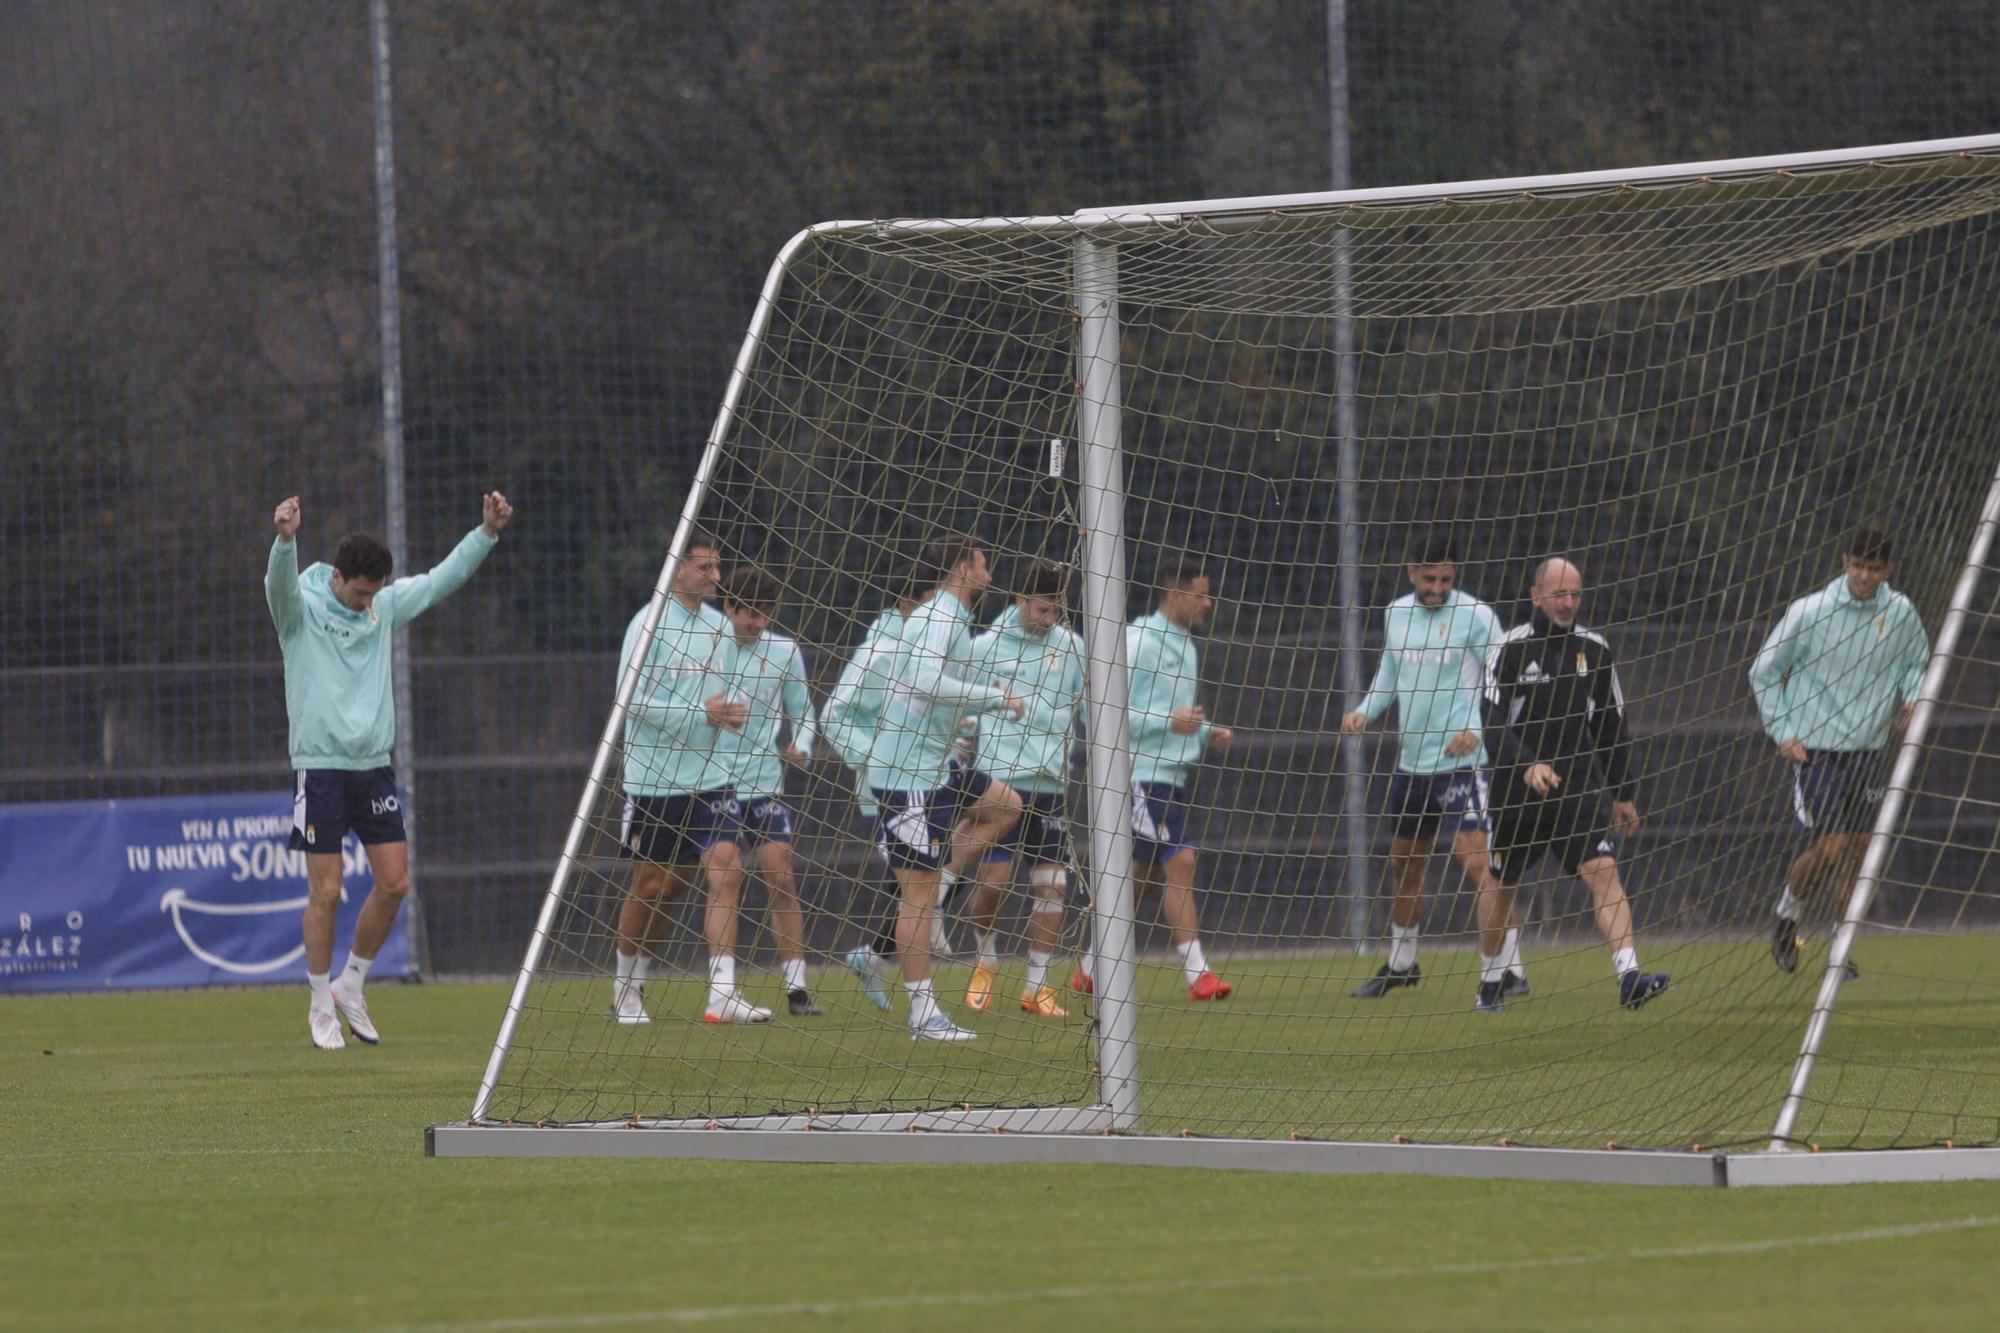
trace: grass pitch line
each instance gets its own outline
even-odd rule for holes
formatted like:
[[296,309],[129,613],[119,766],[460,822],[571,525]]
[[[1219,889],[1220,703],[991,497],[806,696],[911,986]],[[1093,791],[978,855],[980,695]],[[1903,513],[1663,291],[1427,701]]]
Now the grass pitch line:
[[598,1314],[559,1315],[396,1326],[372,1326],[376,1333],[496,1333],[565,1328],[604,1328],[653,1324],[692,1324],[722,1321],[855,1314],[964,1306],[989,1306],[1034,1302],[1170,1295],[1177,1293],[1310,1286],[1347,1282],[1540,1270],[1665,1259],[1710,1258],[1866,1243],[2000,1227],[2000,1216],[1976,1216],[1820,1235],[1511,1260],[1480,1261],[1281,1276],[1202,1279],[983,1292],[921,1293],[901,1296],[712,1307],[686,1307]]

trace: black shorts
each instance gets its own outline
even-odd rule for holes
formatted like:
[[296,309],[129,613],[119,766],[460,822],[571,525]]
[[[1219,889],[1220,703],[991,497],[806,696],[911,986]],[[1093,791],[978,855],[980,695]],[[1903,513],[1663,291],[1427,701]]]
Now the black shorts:
[[796,838],[795,814],[784,800],[771,795],[740,802],[740,842],[746,845],[765,843],[792,843]]
[[1616,844],[1598,794],[1551,798],[1536,795],[1523,784],[1509,783],[1503,801],[1495,803],[1492,812],[1491,864],[1504,884],[1519,884],[1538,861],[1553,854],[1567,873],[1577,874],[1584,863],[1615,855]]
[[732,790],[725,788],[705,792],[672,796],[627,796],[620,831],[621,850],[625,858],[663,866],[695,865],[714,846],[738,841],[740,810]]
[[1794,812],[1800,827],[1816,835],[1872,832],[1886,789],[1889,750],[1863,751],[1810,751],[1806,763],[1794,767]]
[[392,767],[365,770],[316,769],[295,771],[292,829],[289,840],[291,850],[310,853],[339,854],[345,835],[351,828],[365,846],[408,841]]
[[948,769],[944,785],[927,792],[871,791],[879,809],[875,824],[877,848],[892,868],[930,870],[941,868],[949,851],[951,830],[961,815],[993,786],[994,779],[976,769],[954,765]]
[[1006,837],[990,846],[983,859],[988,862],[1011,863],[1018,854],[1032,863],[1066,865],[1071,858],[1067,826],[1067,799],[1064,793],[1036,793],[1015,789],[1023,804],[1023,812],[1019,821]]

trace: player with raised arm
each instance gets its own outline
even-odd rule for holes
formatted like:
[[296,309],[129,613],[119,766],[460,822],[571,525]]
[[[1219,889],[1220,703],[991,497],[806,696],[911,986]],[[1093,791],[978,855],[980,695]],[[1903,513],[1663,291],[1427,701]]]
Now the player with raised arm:
[[[1225,1000],[1234,989],[1210,970],[1199,936],[1199,911],[1194,892],[1197,850],[1187,839],[1188,788],[1193,768],[1209,750],[1224,754],[1234,741],[1231,729],[1210,723],[1199,699],[1199,649],[1193,634],[1215,605],[1211,580],[1201,557],[1185,552],[1165,557],[1156,575],[1157,609],[1126,626],[1125,645],[1128,665],[1129,743],[1132,755],[1132,820],[1135,901],[1157,885],[1160,891],[1160,908],[1181,961],[1190,1001]],[[1079,968],[1071,987],[1090,994],[1095,985],[1088,972]]]
[[1629,903],[1619,874],[1612,831],[1630,838],[1640,826],[1620,682],[1608,639],[1577,623],[1584,592],[1581,571],[1560,557],[1542,561],[1531,580],[1531,620],[1507,633],[1489,660],[1485,720],[1494,761],[1492,867],[1489,890],[1479,901],[1482,967],[1476,1007],[1489,1012],[1503,1008],[1505,938],[1517,887],[1534,864],[1550,854],[1585,884],[1591,896],[1596,925],[1611,950],[1621,1005],[1634,1011],[1668,988],[1669,975],[1639,971]]
[[[1845,543],[1842,574],[1827,586],[1791,603],[1756,657],[1749,675],[1765,731],[1793,772],[1795,818],[1813,840],[1791,866],[1774,909],[1771,950],[1775,964],[1788,973],[1797,967],[1800,945],[1799,926],[1807,902],[1823,887],[1833,888],[1837,914],[1844,916],[1883,796],[1891,731],[1904,729],[1915,706],[1930,653],[1928,637],[1913,603],[1887,583],[1894,571],[1890,537],[1865,526],[1854,531]],[[1847,976],[1859,976],[1850,959]]]
[[704,1020],[711,1023],[760,1023],[770,1020],[771,1010],[751,1004],[737,989],[735,957],[743,876],[738,846],[740,813],[722,743],[724,735],[741,731],[749,720],[750,706],[730,693],[736,645],[729,619],[703,600],[717,592],[721,547],[712,534],[691,532],[651,639],[645,639],[645,606],[628,623],[620,655],[620,675],[637,659],[640,674],[627,709],[624,732],[622,851],[633,867],[618,923],[612,1014],[621,1025],[649,1023],[642,992],[666,917],[662,905],[686,891],[698,866],[707,890],[702,930],[709,950],[709,990]]
[[[1476,894],[1487,894],[1490,879],[1486,758],[1481,732],[1486,660],[1502,631],[1491,607],[1456,587],[1461,557],[1454,538],[1442,531],[1417,538],[1407,554],[1406,575],[1414,590],[1393,602],[1384,616],[1384,648],[1371,687],[1342,723],[1344,733],[1359,734],[1394,703],[1398,711],[1399,753],[1388,794],[1393,833],[1388,869],[1393,886],[1389,956],[1378,972],[1353,991],[1354,998],[1379,998],[1394,989],[1419,983],[1418,946],[1425,864],[1442,823],[1452,825],[1452,853]],[[1503,951],[1508,969],[1518,969],[1518,934],[1510,929]]]
[[962,716],[1004,711],[1020,716],[1025,705],[1012,691],[970,680],[971,612],[991,580],[983,546],[970,538],[943,538],[929,544],[919,565],[941,574],[931,597],[909,615],[895,650],[873,668],[886,683],[868,758],[867,783],[877,807],[877,843],[897,879],[900,900],[895,934],[910,1005],[909,1027],[913,1040],[963,1041],[977,1035],[955,1024],[937,1004],[931,982],[931,926],[942,869],[955,840],[985,846],[1010,829],[1020,816],[1020,800],[1011,790],[971,768],[950,766]]
[[[371,1045],[380,1041],[364,998],[364,980],[410,888],[407,841],[391,760],[397,724],[392,688],[393,630],[412,621],[462,586],[492,550],[514,511],[497,490],[482,497],[482,519],[432,571],[389,583],[394,556],[376,536],[357,532],[340,541],[332,564],[318,563],[298,570],[296,537],[302,521],[299,497],[286,498],[274,510],[275,537],[267,563],[264,589],[284,660],[290,760],[295,772],[291,849],[305,853],[308,891],[302,926],[309,991],[309,1032],[316,1048],[343,1049],[342,1018],[356,1039]],[[348,959],[337,981],[330,976],[336,912],[343,879],[341,844],[350,828],[358,834],[370,863],[374,883],[357,919]]]
[[1017,854],[1026,861],[1033,897],[1027,926],[1027,975],[1019,998],[1020,1009],[1040,1017],[1067,1017],[1046,977],[1060,938],[1070,852],[1066,823],[1066,802],[1075,725],[1084,685],[1084,648],[1080,639],[1063,621],[1070,571],[1056,561],[1038,560],[1032,565],[1011,606],[972,645],[973,668],[1021,696],[1026,710],[1019,720],[1003,715],[986,721],[979,737],[978,769],[1005,784],[1022,800],[1023,813],[1011,836],[989,848],[980,864],[968,914],[975,928],[978,957],[964,1002],[975,1011],[988,1008],[999,967],[996,923],[1003,890],[1012,875]]
[[[822,1013],[807,988],[804,921],[794,866],[795,817],[784,796],[785,765],[802,766],[810,760],[816,722],[808,690],[804,660],[794,639],[768,630],[778,608],[780,589],[776,579],[753,565],[733,570],[723,585],[723,611],[732,626],[736,652],[730,695],[748,705],[748,719],[738,731],[723,733],[722,742],[740,809],[741,846],[755,846],[756,868],[770,895],[770,919],[791,1016],[813,1017]],[[781,727],[789,729],[789,742],[780,745]]]

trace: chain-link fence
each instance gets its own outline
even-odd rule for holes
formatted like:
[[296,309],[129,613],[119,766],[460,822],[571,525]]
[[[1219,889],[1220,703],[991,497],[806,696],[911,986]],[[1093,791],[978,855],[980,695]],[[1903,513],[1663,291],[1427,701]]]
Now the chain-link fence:
[[[822,217],[1052,213],[1092,205],[1324,188],[1346,153],[1355,185],[1557,171],[1968,134],[2000,126],[2000,10],[1972,1],[1918,7],[1864,0],[1779,10],[1731,3],[1259,3],[1254,0],[874,0],[861,4],[583,5],[541,0],[403,0],[309,6],[277,0],[22,0],[0,41],[0,550],[0,802],[280,789],[287,780],[280,661],[258,579],[275,501],[302,495],[308,560],[357,527],[400,533],[399,570],[427,568],[478,520],[481,491],[504,489],[520,511],[495,561],[415,631],[402,778],[414,793],[418,876],[436,970],[502,969],[516,960],[610,698],[619,631],[649,589],[763,273],[785,236]],[[384,396],[385,328],[400,339],[401,392]],[[395,237],[401,274],[384,321],[383,238]]]

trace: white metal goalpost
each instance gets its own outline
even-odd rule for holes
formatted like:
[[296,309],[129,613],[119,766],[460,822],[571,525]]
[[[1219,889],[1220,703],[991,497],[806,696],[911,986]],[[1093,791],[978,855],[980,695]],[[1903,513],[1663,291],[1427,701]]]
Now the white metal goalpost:
[[[1416,1103],[1358,1047],[1400,1044],[1436,1062],[1448,1084],[1450,1052],[1461,1039],[1452,1014],[1408,1013],[1398,1027],[1327,1017],[1326,1001],[1302,999],[1298,1014],[1287,1013],[1278,999],[1255,1012],[1303,1047],[1338,1029],[1346,1045],[1312,1049],[1322,1064],[1343,1071],[1326,1087],[1277,1087],[1270,1095],[1281,1109],[1187,1133],[1154,1119],[1149,1071],[1155,1058],[1201,1085],[1201,1058],[1230,1053],[1228,1037],[1174,1027],[1165,1054],[1146,1034],[1154,1015],[1164,1012],[1142,949],[1143,913],[1134,893],[1131,757],[1125,629],[1138,573],[1131,567],[1138,538],[1127,523],[1139,503],[1127,486],[1134,451],[1148,445],[1131,437],[1135,421],[1142,431],[1256,433],[1208,405],[1249,373],[1221,366],[1219,348],[1257,347],[1260,328],[1308,321],[1316,331],[1347,301],[1390,332],[1334,351],[1287,331],[1270,335],[1291,361],[1329,355],[1339,363],[1306,398],[1328,421],[1352,422],[1356,358],[1430,355],[1433,343],[1479,374],[1515,338],[1502,321],[1574,304],[1606,312],[1601,321],[1555,315],[1561,337],[1588,344],[1594,339],[1655,336],[1626,326],[1670,327],[1713,286],[1743,293],[1743,307],[1794,342],[1828,321],[1823,311],[1860,309],[1861,300],[1844,287],[1815,308],[1788,315],[1753,276],[1774,264],[1867,263],[1872,248],[1912,235],[1971,238],[1952,242],[1985,254],[1980,219],[1993,215],[2000,236],[2000,135],[1695,164],[1399,188],[1088,209],[1071,215],[1020,218],[827,222],[799,232],[773,261],[684,504],[645,624],[650,636],[664,608],[676,565],[696,524],[712,520],[720,491],[729,491],[732,523],[758,511],[747,497],[761,463],[745,460],[746,440],[777,440],[770,402],[779,383],[818,394],[795,429],[831,456],[839,401],[856,395],[847,376],[874,375],[853,368],[840,332],[814,334],[818,345],[791,329],[810,326],[816,311],[801,315],[794,301],[802,267],[826,246],[957,243],[952,281],[1006,298],[1012,284],[1045,283],[1055,252],[1067,256],[1070,401],[1054,410],[1066,420],[1077,443],[1073,538],[1063,538],[1061,521],[1048,524],[1058,538],[1069,540],[1082,579],[1078,608],[1087,663],[1083,734],[1088,738],[1080,807],[1088,839],[1079,839],[1078,860],[1089,865],[1088,957],[1094,980],[1087,1039],[1087,1093],[1061,1101],[1011,1100],[1007,1091],[1062,1084],[1045,1069],[1075,1071],[1075,1051],[1043,1034],[1000,1049],[989,1080],[960,1100],[950,1070],[909,1056],[924,1081],[914,1093],[899,1081],[908,1075],[889,1045],[863,1027],[864,1010],[800,1037],[811,1076],[802,1082],[823,1091],[758,1111],[766,1075],[795,1057],[732,1046],[727,1055],[703,1052],[693,1031],[687,1045],[634,1044],[638,1039],[604,1028],[596,977],[618,874],[600,844],[605,804],[616,789],[621,728],[641,676],[639,659],[628,662],[467,1121],[429,1127],[426,1150],[436,1156],[695,1156],[819,1162],[1076,1162],[1220,1167],[1341,1173],[1373,1171],[1660,1184],[1765,1184],[2000,1177],[2000,1148],[1915,1146],[1949,1136],[1915,1128],[1909,1143],[1873,1130],[1875,1106],[1890,1106],[1913,1123],[1924,1120],[1926,1097],[1949,1098],[1953,1124],[1987,1118],[2000,1125],[1984,1067],[1914,1074],[1855,1065],[1854,1093],[1845,1086],[1830,1100],[1814,1101],[1815,1067],[1824,1059],[1846,963],[1882,897],[1926,759],[1948,714],[1968,741],[1949,747],[1972,776],[1938,799],[1954,799],[1951,826],[1922,836],[1976,867],[1983,881],[1955,887],[1967,900],[2000,887],[1982,820],[1992,793],[1962,789],[1987,772],[1987,745],[1996,735],[1990,697],[1983,712],[1953,683],[1969,672],[1981,681],[1995,635],[1995,528],[2000,528],[2000,405],[1947,385],[1919,404],[1908,386],[1914,375],[1855,368],[1854,352],[1783,372],[1801,381],[1817,366],[1882,386],[1828,408],[1829,417],[1845,415],[1879,427],[1900,405],[1950,423],[1924,436],[1951,437],[1950,452],[1913,454],[1909,467],[1918,477],[1958,496],[1936,512],[1951,554],[1931,553],[1919,575],[1938,591],[1927,609],[1935,638],[1911,723],[1896,745],[1887,791],[1853,893],[1833,928],[1788,1081],[1766,1104],[1763,1089],[1784,1071],[1775,1065],[1776,1038],[1731,1037],[1741,1052],[1723,1067],[1739,1084],[1731,1107],[1701,1112],[1732,1124],[1728,1111],[1764,1104],[1773,1117],[1721,1150],[1694,1141],[1641,1149],[1578,1146],[1595,1123],[1564,1118],[1562,1087],[1585,1090],[1579,1096],[1597,1095],[1580,1076],[1545,1084],[1504,1082],[1528,1076],[1511,1066],[1493,1079],[1535,1106],[1548,1135],[1492,1133],[1479,1123],[1477,1106],[1432,1122],[1408,1108]],[[1630,1024],[1600,1039],[1584,1020],[1565,1014],[1552,1030],[1581,1043],[1575,1062],[1640,1069],[1648,1059],[1661,1062],[1645,1084],[1671,1094],[1676,1079],[1695,1080],[1688,1050],[1705,1032],[1736,1032],[1727,1026],[1728,977],[1758,977],[1745,988],[1771,985],[1749,970],[1764,919],[1694,887],[1683,891],[1683,907],[1661,907],[1647,918],[1698,969],[1684,984],[1703,1017],[1669,1036],[1639,1039]],[[1782,427],[1745,428],[1731,439],[1747,440],[1709,476],[1676,477],[1667,466],[1671,445],[1648,437],[1633,475],[1649,494],[1707,486],[1719,506],[1735,503],[1731,486],[1758,475],[1801,496],[1767,547],[1815,539],[1856,493],[1868,491],[1866,479],[1836,493],[1820,456],[1797,463],[1783,453]],[[1924,241],[1891,276],[1865,286],[1867,301],[1918,306],[1911,292],[1941,292],[1915,314],[1896,316],[1940,329],[1985,328],[1976,313],[1956,314],[1941,258],[1947,241]],[[1269,993],[1316,995],[1318,956],[1292,952],[1282,929],[1260,925],[1253,890],[1235,891],[1242,951]],[[1143,308],[1162,345],[1197,344],[1181,358],[1205,378],[1183,400],[1128,402],[1135,375],[1165,374],[1134,365],[1123,310]],[[1560,410],[1613,437],[1653,410],[1643,376],[1632,377],[1637,388],[1593,389],[1589,368],[1565,371],[1550,396],[1597,394],[1613,404]],[[1676,884],[1756,879],[1742,868],[1751,836],[1725,845],[1704,843],[1693,793],[1675,846],[1685,851]],[[1351,835],[1357,796],[1371,775],[1355,771],[1350,743],[1336,774],[1283,770],[1277,760],[1230,814],[1271,808],[1271,791],[1308,782],[1346,784],[1332,826]],[[856,324],[877,320],[870,355],[897,356],[956,319],[969,319],[977,336],[997,336],[970,299],[949,291],[929,307],[934,326],[910,333],[876,309]],[[1723,672],[1702,661],[1687,679],[1658,687],[1661,699],[1676,688],[1676,726],[1687,735],[1721,733],[1723,706],[1713,701]],[[1449,447],[1477,462],[1467,504],[1524,484],[1525,467],[1482,452],[1483,441],[1505,433],[1472,423]],[[1498,391],[1450,381],[1443,390],[1422,379],[1384,382],[1369,402],[1381,420],[1391,419],[1398,397],[1451,397],[1460,412]],[[1929,890],[1917,884],[1900,893],[1910,907],[1911,936],[1929,939],[1979,929],[1968,909],[1917,902]],[[649,1104],[652,1089],[676,1089],[717,1072],[741,1096],[690,1115],[672,1095]],[[1740,541],[1727,558],[1760,577],[1756,528],[1746,509],[1731,522],[1702,529],[1717,544]],[[1796,1151],[1805,1145],[1803,1125],[1827,1116],[1864,1126],[1846,1151]],[[1582,529],[1545,540],[1543,554],[1575,544],[1605,551],[1609,568],[1627,535],[1593,516],[1586,539]],[[1509,248],[1440,247],[1425,222],[1458,217],[1484,237],[1507,236]],[[1728,589],[1704,595],[1734,618],[1729,633],[1744,635],[1764,624],[1767,606]],[[1691,741],[1668,735],[1655,750],[1696,776],[1724,763],[1722,742],[1697,756]],[[1200,247],[1150,269],[1138,286],[1121,288],[1122,261],[1130,251],[1149,264],[1178,238],[1197,237]],[[1290,875],[1316,857],[1337,861],[1351,836],[1269,854]],[[1323,686],[1291,683],[1264,686],[1278,715],[1292,719]],[[1346,531],[1330,546],[1339,551],[1342,597],[1362,585],[1358,537]],[[1432,1124],[1436,1133],[1352,1135],[1286,1130],[1286,1125],[1386,1128],[1393,1123]],[[1212,509],[1249,513],[1253,502],[1194,498],[1145,502],[1180,514]],[[1254,467],[1214,464],[1217,477],[1229,485],[1265,484],[1275,506],[1285,494]],[[1348,1061],[1370,1073],[1351,1084],[1378,1101],[1350,1116],[1338,1106]],[[1433,463],[1410,463],[1393,503],[1441,484]],[[1740,348],[1754,338],[1750,316],[1715,317],[1719,346]],[[1774,211],[1725,234],[1701,212],[1719,200],[1746,218],[1766,204]],[[837,573],[799,561],[787,584],[802,600]],[[1258,1078],[1281,1063],[1283,1040],[1247,1036],[1256,1046]],[[885,1085],[831,1106],[845,1070]],[[1254,262],[1222,248],[1233,235],[1256,235],[1269,240]],[[1384,529],[1407,520],[1371,515],[1352,489],[1341,493],[1349,511]],[[1618,594],[1637,607],[1646,594],[1636,568],[1620,575]],[[1027,409],[995,408],[1020,435],[1043,422]],[[1349,955],[1367,942],[1330,926],[1320,941]],[[1565,216],[1595,219],[1570,249],[1559,229]],[[1334,264],[1355,264],[1354,292],[1335,297]],[[1692,394],[1698,376],[1657,381],[1661,397]],[[1984,1003],[1980,981],[1972,974],[1949,973],[1971,1003]],[[1945,985],[1943,964],[1909,983],[1933,995]],[[1823,241],[1787,247],[1780,228],[1824,232]],[[888,541],[854,542],[840,549],[883,558]],[[1422,426],[1397,425],[1391,435],[1430,447]],[[993,344],[975,343],[961,354],[974,370]],[[1004,553],[1034,551],[1038,539],[1007,537]],[[1642,605],[1626,618],[1635,636],[1651,624]],[[1446,289],[1455,305],[1436,315],[1424,304]],[[1276,631],[1243,634],[1260,645],[1291,641]],[[1623,324],[1620,301],[1652,301]],[[1660,649],[1653,675],[1666,679],[1671,648]],[[1327,276],[1319,292],[1300,281],[1316,269]],[[1868,213],[1869,189],[1887,202],[1877,217]],[[1658,1137],[1680,1133],[1679,1123],[1662,1116]],[[814,538],[788,528],[786,538],[802,549]],[[828,348],[823,371],[806,353]],[[1282,520],[1304,530],[1322,520]],[[1760,1003],[1765,991],[1747,989],[1747,1002]],[[1392,581],[1398,561],[1380,561]],[[1546,1003],[1569,1003],[1560,989]],[[783,347],[773,325],[787,325]]]

